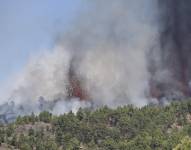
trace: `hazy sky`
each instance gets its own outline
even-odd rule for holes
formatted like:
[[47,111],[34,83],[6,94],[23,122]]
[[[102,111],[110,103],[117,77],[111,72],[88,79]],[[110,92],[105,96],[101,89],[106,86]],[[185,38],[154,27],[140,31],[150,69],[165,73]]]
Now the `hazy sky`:
[[10,76],[18,72],[22,69],[27,62],[30,56],[35,54],[43,49],[50,49],[54,45],[54,41],[56,36],[59,32],[63,32],[70,24],[72,20],[77,13],[80,8],[80,0],[0,0],[0,84],[6,80],[8,80]]

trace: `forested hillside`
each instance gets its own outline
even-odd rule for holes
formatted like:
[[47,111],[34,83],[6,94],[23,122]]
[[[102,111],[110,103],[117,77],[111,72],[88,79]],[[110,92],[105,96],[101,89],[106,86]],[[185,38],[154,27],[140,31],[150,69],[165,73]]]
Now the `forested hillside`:
[[76,114],[70,113],[58,116],[55,116],[48,112],[43,112],[36,116],[32,113],[31,116],[18,117],[15,123],[0,126],[0,149],[10,149],[33,150],[33,149],[40,150],[57,150],[61,149],[72,150],[76,150],[80,149],[85,150],[168,150],[172,149],[179,150],[191,150],[191,102],[189,99],[188,101],[174,102],[167,106],[147,106],[140,108],[136,108],[130,105],[128,106],[119,107],[116,109],[112,109],[105,107],[96,110],[84,109],[80,109]]

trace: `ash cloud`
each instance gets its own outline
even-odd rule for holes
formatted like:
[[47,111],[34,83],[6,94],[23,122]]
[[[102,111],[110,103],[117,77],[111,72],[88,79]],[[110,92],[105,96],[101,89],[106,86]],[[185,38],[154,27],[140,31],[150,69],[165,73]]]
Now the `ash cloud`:
[[115,107],[121,105],[131,104],[140,107],[150,103],[158,103],[162,99],[168,100],[169,99],[180,99],[189,94],[189,82],[191,77],[190,68],[191,63],[189,59],[191,54],[190,49],[190,23],[189,18],[191,11],[190,2],[184,0],[180,1],[176,0],[117,0],[104,1],[99,0],[95,1],[87,2],[88,9],[80,14],[69,30],[60,37],[55,46],[52,52],[46,53],[34,59],[32,59],[10,91],[12,99],[17,107],[23,105],[22,111],[26,108],[27,112],[48,110],[54,113],[63,113],[73,109],[74,113],[79,107],[91,107],[95,108],[100,106],[107,105],[111,107]]
[[167,83],[165,80],[161,80],[161,82],[163,86],[165,91],[170,91],[171,88],[171,92],[178,92],[185,96],[190,96],[190,89],[189,84],[191,77],[191,63],[190,59],[191,55],[191,23],[190,19],[191,15],[191,2],[186,0],[161,0],[160,2],[159,0],[160,20],[160,40],[161,60],[162,64],[161,65],[163,69],[164,70],[168,71],[168,76],[164,77],[169,80],[168,81]]

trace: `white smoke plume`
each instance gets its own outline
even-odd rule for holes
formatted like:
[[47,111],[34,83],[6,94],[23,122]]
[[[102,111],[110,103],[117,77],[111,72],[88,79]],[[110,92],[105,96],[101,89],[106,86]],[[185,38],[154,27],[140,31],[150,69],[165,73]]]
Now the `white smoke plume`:
[[[21,109],[25,112],[38,112],[42,109],[47,109],[57,114],[67,112],[71,110],[75,112],[80,107],[100,106],[105,105],[112,107],[128,104],[132,104],[139,107],[147,104],[151,101],[150,90],[150,83],[151,76],[149,68],[149,60],[152,58],[156,63],[159,58],[155,58],[155,53],[159,48],[158,44],[159,40],[158,13],[157,1],[149,0],[111,0],[105,1],[97,0],[88,3],[88,10],[79,15],[69,31],[60,37],[53,50],[31,60],[12,87],[12,91],[8,94],[12,96],[11,101],[14,101],[16,106],[23,106]],[[80,82],[80,87],[85,91],[88,96],[83,100],[74,96],[69,97],[68,88],[70,85],[70,69]],[[39,99],[43,102],[44,106],[39,106]]]

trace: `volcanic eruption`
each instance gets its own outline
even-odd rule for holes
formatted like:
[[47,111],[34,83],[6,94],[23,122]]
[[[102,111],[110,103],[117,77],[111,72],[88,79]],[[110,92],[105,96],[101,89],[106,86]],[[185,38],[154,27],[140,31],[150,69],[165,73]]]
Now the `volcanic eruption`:
[[[174,100],[180,100],[190,96],[191,62],[190,58],[191,54],[191,2],[187,0],[146,0],[142,1],[138,0],[115,0],[105,1],[97,0],[95,1],[87,2],[87,10],[83,11],[73,23],[68,31],[58,38],[53,50],[31,60],[14,84],[11,87],[7,95],[13,95],[11,100],[15,103],[15,112],[19,111],[22,114],[42,111],[38,106],[44,110],[48,110],[54,113],[60,113],[67,112],[71,110],[75,111],[81,107],[92,107],[94,108],[106,105],[110,107],[116,107],[121,105],[132,104],[139,107],[152,103],[164,103]],[[22,106],[22,111],[19,107]]]

